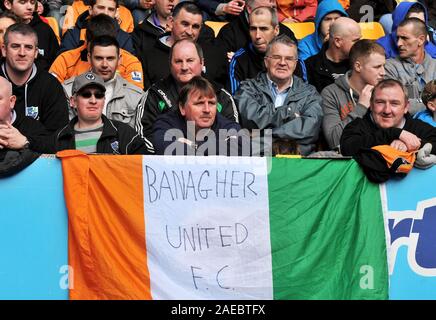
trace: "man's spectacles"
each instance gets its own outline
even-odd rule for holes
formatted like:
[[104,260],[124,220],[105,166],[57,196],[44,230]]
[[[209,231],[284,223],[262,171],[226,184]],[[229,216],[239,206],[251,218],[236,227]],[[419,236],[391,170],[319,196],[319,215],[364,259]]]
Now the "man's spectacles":
[[278,55],[274,55],[270,56],[266,56],[275,62],[281,62],[283,58],[287,64],[290,64],[291,62],[298,61],[298,58],[289,56],[283,56],[285,57]]
[[87,99],[90,98],[93,94],[96,99],[103,99],[105,97],[105,93],[101,92],[94,92],[88,91],[84,91],[77,94],[81,96],[82,97]]

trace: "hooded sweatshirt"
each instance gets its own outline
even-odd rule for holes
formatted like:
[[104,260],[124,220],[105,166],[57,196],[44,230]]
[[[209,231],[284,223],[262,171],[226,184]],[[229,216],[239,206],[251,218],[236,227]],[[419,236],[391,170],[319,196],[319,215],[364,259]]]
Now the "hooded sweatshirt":
[[[85,35],[89,13],[88,11],[84,11],[78,18],[76,24],[74,28],[67,31],[63,37],[61,43],[59,54],[63,52],[77,48],[82,45],[85,40]],[[118,23],[115,23],[117,31],[116,38],[118,42],[120,47],[128,51],[133,54],[135,54],[132,39],[129,33],[126,32],[121,29]]]
[[322,126],[324,135],[328,144],[330,149],[335,149],[339,146],[340,140],[343,130],[348,123],[357,118],[362,118],[368,110],[364,105],[358,103],[359,97],[359,93],[354,90],[350,87],[349,78],[352,71],[348,71],[347,73],[341,76],[332,84],[328,86],[321,92],[322,99],[322,109],[324,114]]
[[343,8],[340,3],[336,0],[330,0],[326,1],[319,3],[316,13],[315,20],[315,32],[303,38],[298,44],[298,50],[299,58],[302,62],[313,55],[317,54],[321,50],[323,43],[323,38],[320,32],[319,28],[322,21],[327,14],[334,12],[338,12],[344,16],[348,16],[348,15]]
[[55,34],[49,25],[41,20],[38,14],[34,13],[33,17],[29,24],[37,34],[38,38],[38,56],[35,61],[38,67],[47,70],[51,67],[50,66],[55,59],[58,53],[59,48],[59,44]]
[[[394,11],[392,15],[393,20],[392,29],[391,33],[377,40],[377,42],[385,48],[386,59],[390,58],[394,58],[398,56],[397,37],[396,33],[398,26],[405,18],[411,7],[415,4],[421,5],[424,10],[425,14],[425,22],[428,26],[428,14],[427,10],[425,6],[418,2],[401,2]],[[427,42],[425,46],[426,51],[432,58],[436,58],[436,45],[431,42]]]
[[46,71],[40,69],[34,64],[32,68],[32,72],[28,80],[24,85],[18,86],[10,80],[6,71],[5,62],[0,66],[0,75],[11,81],[14,94],[17,98],[14,110],[17,112],[17,118],[21,118],[25,116],[38,120],[43,124],[46,129],[52,133],[58,129],[64,126],[68,123],[68,101],[61,84],[50,74]]

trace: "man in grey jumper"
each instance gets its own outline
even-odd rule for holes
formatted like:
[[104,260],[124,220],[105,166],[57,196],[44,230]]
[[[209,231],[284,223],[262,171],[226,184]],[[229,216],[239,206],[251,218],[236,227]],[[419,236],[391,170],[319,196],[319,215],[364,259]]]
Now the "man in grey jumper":
[[402,82],[408,92],[410,106],[409,111],[412,115],[426,108],[422,102],[420,97],[426,83],[436,78],[436,61],[425,51],[424,47],[426,43],[427,33],[426,25],[419,18],[408,18],[399,24],[397,31],[397,44],[399,52],[399,57],[387,59],[386,66],[386,78],[396,79]]
[[343,130],[348,123],[357,118],[362,118],[367,111],[370,103],[370,98],[372,90],[376,84],[382,80],[385,74],[384,66],[385,64],[385,53],[383,47],[371,40],[361,40],[352,46],[350,53],[350,61],[351,69],[345,74],[341,76],[332,84],[328,86],[322,91],[321,95],[323,99],[322,106],[324,115],[322,126],[324,136],[331,150],[338,150],[341,136]]

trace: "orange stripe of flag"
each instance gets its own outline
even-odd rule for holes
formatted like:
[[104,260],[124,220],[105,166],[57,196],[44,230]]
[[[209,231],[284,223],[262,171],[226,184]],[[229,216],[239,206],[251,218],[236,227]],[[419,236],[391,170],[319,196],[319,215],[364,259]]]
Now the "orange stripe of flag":
[[69,215],[69,263],[72,268],[72,279],[70,279],[70,299],[151,299],[149,270],[148,272],[145,234],[142,169],[142,156],[122,156],[88,155],[78,151],[68,150],[57,154],[62,160],[65,198]]

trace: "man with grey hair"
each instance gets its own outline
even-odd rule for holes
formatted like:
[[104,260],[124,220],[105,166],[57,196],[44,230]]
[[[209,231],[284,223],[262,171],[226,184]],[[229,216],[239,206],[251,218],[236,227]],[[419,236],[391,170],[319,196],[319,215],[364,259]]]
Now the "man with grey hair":
[[272,129],[273,145],[273,153],[289,153],[284,150],[294,145],[296,150],[287,150],[291,153],[307,155],[315,151],[315,145],[317,141],[322,119],[321,97],[313,86],[305,83],[302,79],[293,74],[298,61],[297,44],[284,34],[272,39],[268,46],[264,60],[267,72],[261,72],[256,78],[243,81],[235,96],[239,108],[242,128],[251,129]]
[[426,83],[436,78],[436,62],[424,49],[426,43],[427,31],[426,26],[419,18],[408,18],[399,24],[397,31],[397,43],[399,54],[397,57],[388,59],[385,66],[386,72],[386,78],[398,79],[404,84],[408,92],[410,106],[409,111],[412,115],[420,111],[425,109],[425,105],[421,101],[420,97]]
[[361,36],[361,32],[359,24],[350,18],[344,17],[340,17],[330,26],[329,33],[329,40],[323,46],[319,53],[309,58],[305,62],[308,82],[316,87],[317,91],[320,92],[327,86],[331,84],[349,69],[349,53],[353,44],[360,40]]
[[[233,53],[242,48],[247,46],[251,41],[249,30],[249,16],[252,12],[254,10],[259,7],[269,7],[277,9],[276,0],[247,0],[245,6],[244,11],[236,18],[221,28],[217,38],[217,43],[224,48],[225,52],[229,52]],[[285,34],[295,41],[297,41],[293,32],[283,24],[279,23],[279,34]]]

